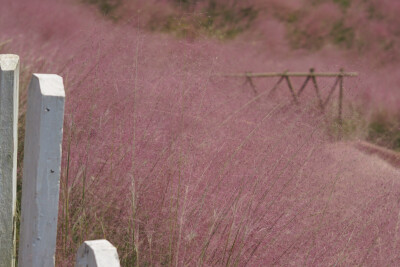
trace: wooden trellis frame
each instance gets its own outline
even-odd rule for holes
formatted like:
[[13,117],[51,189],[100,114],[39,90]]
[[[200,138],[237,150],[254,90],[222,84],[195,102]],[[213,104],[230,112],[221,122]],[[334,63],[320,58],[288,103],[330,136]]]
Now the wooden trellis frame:
[[[269,90],[268,96],[270,96],[277,88],[281,82],[286,81],[289,90],[293,98],[294,104],[299,104],[298,98],[302,93],[310,81],[312,82],[318,99],[321,110],[324,111],[326,106],[331,98],[336,88],[339,83],[339,89],[338,118],[339,124],[342,124],[343,95],[344,88],[343,83],[344,77],[357,77],[359,73],[355,72],[346,72],[342,69],[338,72],[332,72],[318,73],[312,68],[307,72],[287,72],[287,71],[280,73],[276,72],[266,73],[242,73],[224,74],[221,76],[232,77],[244,77],[247,81],[244,83],[249,83],[255,93],[258,94],[255,86],[253,82],[253,78],[262,78],[281,77],[270,91]],[[317,82],[317,77],[336,78],[336,79],[328,95],[325,100],[321,97],[320,89]],[[305,77],[305,80],[297,92],[295,90],[289,77]]]

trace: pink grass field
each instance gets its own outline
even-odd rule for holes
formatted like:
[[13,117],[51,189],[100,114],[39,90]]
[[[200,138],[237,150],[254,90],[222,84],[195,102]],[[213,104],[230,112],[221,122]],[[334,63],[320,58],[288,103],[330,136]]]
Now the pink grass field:
[[[400,113],[400,65],[398,60],[399,4],[395,1],[369,1],[385,19],[370,19],[356,7],[363,1],[356,1],[347,11],[345,22],[355,28],[357,37],[365,43],[360,50],[343,48],[327,43],[317,50],[292,49],[288,41],[285,23],[278,19],[296,11],[303,15],[299,24],[313,36],[320,36],[324,40],[326,31],[317,24],[322,20],[326,23],[342,19],[342,9],[332,2],[309,8],[308,1],[252,1],[255,8],[275,10],[258,17],[253,28],[231,41],[218,41],[212,38],[180,39],[164,33],[147,31],[144,25],[149,18],[138,9],[149,10],[149,2],[135,1],[127,4],[125,21],[113,22],[99,15],[94,7],[73,0],[0,0],[0,53],[15,53],[21,55],[21,74],[26,76],[33,72],[57,73],[63,76],[67,94],[56,262],[56,266],[74,266],[75,254],[82,241],[105,238],[116,246],[123,266],[369,266],[400,266],[400,169],[381,158],[357,148],[353,141],[366,138],[362,130],[338,141],[329,130],[338,128],[334,121],[337,103],[333,101],[325,116],[318,110],[312,86],[308,86],[298,106],[292,104],[289,91],[283,83],[272,97],[265,94],[275,83],[277,78],[254,80],[258,96],[243,79],[221,77],[215,74],[233,72],[306,71],[313,66],[318,71],[338,71],[342,66],[346,71],[359,71],[359,77],[345,79],[344,120],[362,129],[362,120],[354,115],[355,110],[365,114],[366,121],[375,111],[384,111],[395,116]],[[390,50],[381,49],[377,38],[394,40]],[[325,97],[334,80],[318,80]],[[296,89],[302,84],[302,79],[293,79]],[[166,1],[161,1],[152,5],[167,5]]]

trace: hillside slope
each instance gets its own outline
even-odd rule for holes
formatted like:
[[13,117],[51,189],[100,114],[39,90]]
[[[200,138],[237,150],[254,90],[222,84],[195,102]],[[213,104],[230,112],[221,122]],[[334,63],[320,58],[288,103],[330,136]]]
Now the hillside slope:
[[[1,53],[16,53],[21,56],[23,81],[21,90],[25,88],[31,72],[48,72],[63,75],[67,94],[57,255],[57,266],[72,266],[77,248],[85,239],[107,238],[116,246],[124,266],[197,265],[216,266],[223,265],[248,266],[277,265],[362,265],[377,266],[399,264],[399,170],[374,155],[365,154],[346,142],[334,142],[326,125],[334,122],[318,111],[312,87],[307,88],[299,106],[292,105],[289,91],[283,86],[270,98],[264,93],[277,81],[268,79],[254,81],[259,98],[243,80],[215,76],[216,73],[255,71],[306,71],[312,66],[321,71],[337,71],[340,67],[361,73],[359,78],[345,80],[345,119],[354,128],[362,127],[362,119],[355,115],[358,108],[377,109],[384,107],[387,112],[397,113],[400,103],[398,63],[392,62],[378,68],[374,58],[325,44],[317,51],[304,49],[292,50],[284,34],[275,32],[283,23],[274,18],[258,21],[260,27],[265,27],[265,36],[252,39],[244,32],[231,42],[223,42],[206,38],[180,39],[166,33],[150,32],[136,19],[114,22],[99,15],[95,10],[74,1],[21,1],[1,0],[6,8],[0,10],[0,42],[10,41],[1,47]],[[320,86],[325,95],[333,80],[320,80]],[[334,101],[327,116],[334,117]],[[355,137],[364,138],[363,134],[352,130]],[[303,80],[293,80],[297,87]]]

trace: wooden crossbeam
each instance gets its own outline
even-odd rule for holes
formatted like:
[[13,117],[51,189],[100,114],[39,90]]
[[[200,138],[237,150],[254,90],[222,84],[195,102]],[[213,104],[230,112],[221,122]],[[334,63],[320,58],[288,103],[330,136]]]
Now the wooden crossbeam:
[[283,73],[278,72],[258,73],[252,73],[248,72],[250,73],[234,73],[222,74],[218,74],[215,76],[234,77],[247,77],[252,78],[273,77],[280,77],[284,76],[297,77],[336,77],[340,76],[345,77],[357,77],[359,73],[355,72],[319,72],[321,73],[315,72],[281,72]]

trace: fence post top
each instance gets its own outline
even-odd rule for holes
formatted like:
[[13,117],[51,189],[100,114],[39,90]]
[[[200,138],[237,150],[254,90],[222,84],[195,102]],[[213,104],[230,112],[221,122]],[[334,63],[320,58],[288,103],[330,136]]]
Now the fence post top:
[[52,96],[65,97],[65,93],[63,83],[63,79],[61,76],[54,74],[42,74],[34,73],[31,80],[36,79],[40,85],[40,88],[42,95]]
[[84,241],[84,243],[91,247],[114,247],[108,240],[104,239],[101,239],[97,240],[90,240]]
[[77,254],[75,267],[120,267],[119,257],[118,256],[117,249],[108,241],[104,239],[97,240],[85,241],[79,248]]
[[19,57],[18,55],[10,54],[0,54],[0,69],[4,71],[9,71],[14,70],[17,68],[19,61]]

